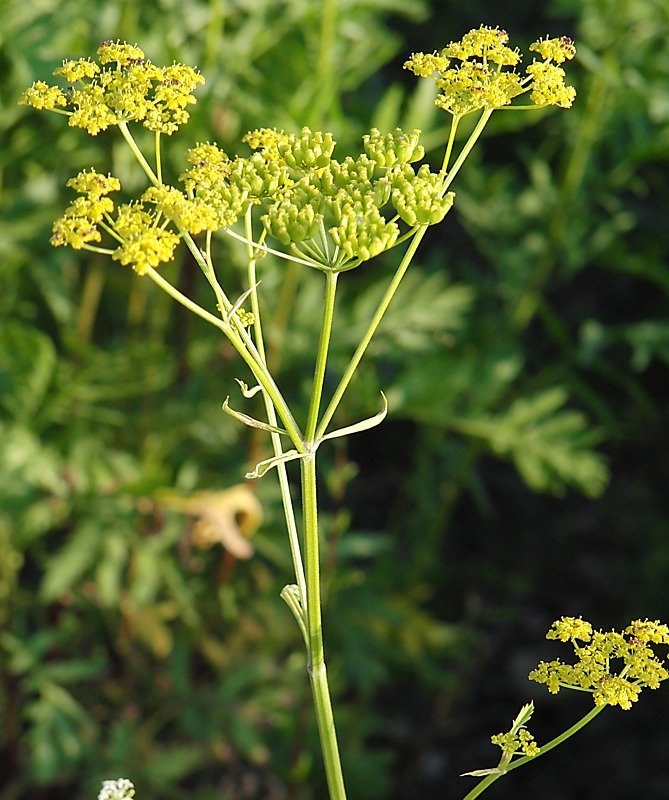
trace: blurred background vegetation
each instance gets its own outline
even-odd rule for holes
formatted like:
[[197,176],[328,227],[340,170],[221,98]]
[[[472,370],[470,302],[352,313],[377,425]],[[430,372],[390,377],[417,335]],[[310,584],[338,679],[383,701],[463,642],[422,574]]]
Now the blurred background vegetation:
[[[113,131],[93,139],[68,128],[63,119],[17,106],[21,91],[66,59],[91,55],[104,38],[137,41],[154,63],[191,62],[207,76],[190,124],[168,141],[168,166],[174,178],[184,169],[183,151],[198,141],[216,140],[230,154],[245,152],[239,138],[255,126],[333,130],[340,156],[359,151],[360,135],[371,126],[420,128],[435,161],[446,136],[446,119],[432,107],[432,88],[401,69],[411,51],[438,49],[478,24],[501,25],[522,48],[541,35],[569,35],[579,47],[568,75],[580,92],[572,111],[497,115],[456,183],[456,208],[440,228],[432,230],[346,401],[342,416],[375,412],[380,387],[390,399],[391,416],[382,427],[331,446],[324,459],[326,646],[350,796],[358,800],[460,798],[472,784],[458,773],[494,765],[490,734],[506,729],[522,703],[534,697],[538,709],[533,729],[540,744],[565,728],[589,708],[589,697],[551,697],[525,680],[529,668],[558,652],[542,639],[551,621],[563,614],[583,615],[597,627],[623,627],[632,617],[669,619],[669,470],[666,457],[669,347],[669,49],[669,8],[663,0],[523,0],[501,5],[490,0],[151,0],[142,4],[123,0],[2,0],[0,108],[0,799],[5,800],[92,800],[103,778],[130,777],[141,800],[307,800],[326,796],[299,633],[278,592],[292,577],[273,475],[252,485],[265,515],[248,560],[238,561],[222,546],[198,549],[194,516],[176,512],[164,498],[235,486],[266,445],[219,411],[240,369],[221,337],[144,282],[102,258],[49,247],[50,225],[70,200],[64,182],[83,167],[110,170],[132,184],[131,160]],[[669,693],[664,688],[629,713],[607,711],[576,741],[494,785],[490,797],[617,798],[669,796],[667,768]],[[262,285],[272,317],[272,359],[297,400],[309,374],[321,288],[307,276],[264,259]],[[344,276],[336,357],[343,363],[392,268],[391,258]],[[194,265],[185,257],[167,270],[183,291],[208,299]],[[239,253],[221,243],[219,262],[230,286],[241,280]]]

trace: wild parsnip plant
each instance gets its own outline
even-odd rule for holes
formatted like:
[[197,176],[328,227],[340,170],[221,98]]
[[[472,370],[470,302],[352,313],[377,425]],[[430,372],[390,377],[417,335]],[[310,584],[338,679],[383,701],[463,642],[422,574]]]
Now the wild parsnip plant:
[[[440,223],[454,204],[453,182],[494,112],[571,106],[576,90],[565,84],[562,64],[576,55],[569,38],[541,39],[529,47],[534,59],[522,73],[520,51],[510,48],[505,30],[482,26],[435,54],[414,53],[404,66],[419,77],[433,79],[438,91],[436,105],[451,116],[450,134],[438,170],[425,163],[419,130],[382,133],[375,128],[364,136],[361,153],[336,159],[333,134],[304,128],[295,134],[267,128],[252,131],[243,139],[252,152],[246,157],[229,158],[214,142],[199,143],[185,154],[189,166],[179,178],[180,188],[168,182],[163,174],[161,142],[189,120],[188,107],[195,102],[193,91],[205,80],[198,70],[184,64],[156,67],[138,46],[106,40],[97,50],[97,58],[66,61],[53,73],[67,83],[66,89],[38,81],[23,96],[22,103],[66,115],[70,126],[83,128],[91,137],[116,126],[145,174],[148,186],[138,197],[116,202],[120,179],[90,168],[67,182],[78,195],[53,226],[52,244],[103,254],[153,281],[178,302],[226,336],[251,373],[253,384],[238,380],[242,398],[261,397],[265,418],[258,419],[225,398],[223,412],[270,437],[273,454],[257,464],[246,478],[259,478],[272,469],[277,470],[296,581],[281,592],[303,635],[330,796],[342,800],[345,792],[325,663],[322,624],[318,503],[316,485],[318,449],[325,441],[363,431],[382,422],[388,409],[382,393],[379,412],[367,419],[341,428],[332,428],[334,417],[363,357],[429,226]],[[313,377],[304,420],[289,404],[278,377],[269,369],[263,328],[262,259],[269,256],[320,272],[323,277],[322,326],[314,357]],[[324,397],[339,276],[397,247],[399,264],[331,396]],[[552,665],[541,665],[532,677],[545,679],[551,690],[565,684],[593,690],[602,703],[633,701],[634,687],[653,684],[648,673],[641,674],[634,662],[616,678],[598,673],[596,686],[579,683],[584,673],[565,672]],[[503,774],[553,747],[552,743],[539,751],[524,727],[533,709],[523,708],[509,732],[494,738],[503,752],[498,768],[470,773],[484,778],[466,797],[475,797]],[[212,291],[211,309],[197,303],[164,278],[159,269],[185,244]],[[242,247],[246,258],[246,284],[242,290],[228,284],[217,261],[215,234],[230,237]],[[298,463],[302,480],[299,503],[293,501],[287,471],[288,462]],[[131,129],[136,122],[155,134],[151,152],[142,151]],[[472,114],[478,117],[463,145],[456,148],[456,134],[463,118]],[[133,788],[117,782],[103,789],[110,798]],[[620,642],[607,654],[624,657]],[[642,652],[628,637],[624,646]],[[640,629],[652,623],[632,623]]]

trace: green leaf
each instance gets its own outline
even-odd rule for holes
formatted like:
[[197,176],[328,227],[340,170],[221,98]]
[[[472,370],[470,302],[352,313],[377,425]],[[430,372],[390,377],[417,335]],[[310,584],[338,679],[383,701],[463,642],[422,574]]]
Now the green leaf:
[[461,777],[469,776],[476,777],[486,777],[491,775],[500,774],[504,774],[504,771],[498,767],[493,768],[475,770],[465,773],[461,773]]
[[647,320],[630,326],[623,331],[623,337],[632,348],[632,367],[637,372],[641,372],[647,369],[653,359],[658,359],[669,364],[669,323],[658,320]]
[[523,360],[517,353],[505,346],[493,347],[483,352],[474,347],[465,346],[453,350],[441,349],[418,359],[412,358],[401,376],[388,391],[389,403],[394,416],[402,415],[421,422],[444,425],[454,416],[482,416],[498,405],[508,388],[517,378],[523,367]]
[[117,606],[120,600],[122,584],[128,558],[128,545],[126,537],[115,531],[105,537],[101,547],[101,557],[95,569],[95,578],[100,605],[110,607]]
[[236,411],[229,406],[229,397],[227,397],[222,406],[222,411],[245,425],[269,432],[286,435],[288,433],[283,429],[258,420],[243,413]]
[[[474,301],[474,289],[463,284],[451,284],[443,273],[429,275],[418,270],[407,273],[397,291],[372,344],[372,352],[377,353],[390,347],[411,351],[424,351],[434,346],[435,342],[441,342],[453,332],[461,329]],[[375,285],[356,297],[352,310],[352,318],[346,329],[346,337],[357,343],[378,303],[380,295],[385,286]]]
[[177,745],[155,750],[151,755],[150,762],[147,766],[147,775],[154,781],[160,781],[162,785],[169,785],[183,779],[203,764],[209,757],[203,749],[193,746],[181,746]]
[[52,601],[73,588],[97,559],[101,547],[103,534],[95,520],[89,520],[80,525],[60,551],[50,559],[40,589],[40,598],[46,602]]
[[484,440],[494,454],[512,459],[526,484],[535,491],[545,491],[560,495],[568,485],[592,497],[600,496],[608,484],[608,471],[603,457],[589,448],[601,438],[599,432],[591,428],[582,412],[562,409],[568,398],[567,393],[558,386],[529,397],[522,397],[514,402],[509,409],[494,416],[469,420],[452,420],[450,425],[453,429]]
[[524,727],[531,718],[534,712],[534,708],[533,701],[531,701],[523,706],[522,706],[517,716],[513,721],[511,729],[513,733],[517,732],[520,728]]
[[66,774],[84,754],[95,734],[95,726],[89,714],[70,692],[55,683],[45,682],[41,687],[40,696],[29,704],[26,714],[33,724],[28,737],[31,773],[40,781],[49,781]]
[[296,450],[289,450],[278,456],[259,461],[252,472],[246,473],[245,477],[249,480],[262,477],[271,469],[283,463],[287,463],[290,461],[307,457],[308,453],[300,453]]
[[9,321],[0,331],[0,353],[2,357],[0,364],[0,401],[13,418],[20,421],[27,421],[33,418],[44,401],[52,381],[56,364],[56,353],[54,345],[49,337],[35,328],[19,322]]
[[385,418],[387,414],[388,404],[385,395],[381,392],[383,403],[383,409],[375,415],[359,422],[331,432],[323,436],[321,441],[348,436],[348,435],[368,430],[380,424]]

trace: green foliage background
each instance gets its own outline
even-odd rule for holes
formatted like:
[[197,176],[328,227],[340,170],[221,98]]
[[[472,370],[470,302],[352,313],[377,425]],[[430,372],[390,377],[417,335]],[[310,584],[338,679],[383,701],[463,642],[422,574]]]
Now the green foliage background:
[[[535,697],[537,740],[550,738],[584,711],[588,698],[549,698],[524,679],[537,660],[550,655],[542,634],[560,614],[582,614],[598,627],[623,627],[631,617],[669,618],[669,520],[666,449],[669,345],[668,293],[669,11],[661,0],[557,0],[529,3],[326,0],[93,2],[1,1],[0,398],[0,798],[91,800],[102,778],[130,776],[143,798],[305,798],[325,796],[299,634],[278,593],[291,575],[274,477],[253,484],[266,516],[249,563],[191,547],[191,521],[159,504],[160,490],[191,491],[235,485],[264,446],[219,411],[240,370],[224,342],[145,282],[102,259],[49,248],[50,224],[66,203],[65,180],[85,166],[131,178],[129,157],[111,134],[89,139],[57,118],[17,107],[19,94],[66,58],[90,55],[106,37],[138,42],[155,63],[196,63],[207,78],[191,123],[169,142],[167,163],[175,176],[183,169],[183,151],[197,141],[215,140],[234,154],[245,131],[257,127],[332,129],[342,155],[370,128],[419,127],[434,152],[445,140],[445,121],[432,106],[430,86],[418,86],[400,67],[411,50],[433,51],[481,23],[505,27],[520,46],[542,35],[571,35],[579,47],[578,61],[569,71],[580,93],[572,111],[498,116],[457,182],[455,211],[429,238],[361,369],[344,411],[353,419],[376,410],[379,387],[387,394],[392,415],[382,427],[332,447],[322,488],[326,514],[326,643],[350,796],[362,800],[463,796],[468,785],[458,773],[493,765],[489,734],[505,729],[523,701]],[[668,795],[665,690],[630,713],[604,713],[580,741],[495,784],[496,797],[619,798]],[[321,288],[307,275],[289,273],[266,259],[262,287],[274,316],[273,342],[283,381],[298,396],[311,367]],[[347,276],[336,344],[343,364],[391,266],[374,263]],[[200,293],[197,270],[185,259],[169,268],[184,292]],[[229,282],[239,281],[239,258],[232,249],[220,255]]]

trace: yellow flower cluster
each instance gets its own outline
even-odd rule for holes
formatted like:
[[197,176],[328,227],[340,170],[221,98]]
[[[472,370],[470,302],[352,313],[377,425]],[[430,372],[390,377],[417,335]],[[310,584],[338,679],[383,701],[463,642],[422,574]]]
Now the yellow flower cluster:
[[536,743],[532,734],[527,730],[526,726],[533,714],[534,708],[533,703],[528,703],[522,707],[513,722],[509,731],[505,733],[500,733],[491,737],[492,744],[501,748],[502,755],[497,768],[493,770],[476,771],[468,774],[476,776],[488,775],[494,772],[503,773],[510,769],[514,756],[527,757],[531,758],[540,754],[541,749]]
[[148,267],[156,268],[159,264],[172,260],[176,248],[180,241],[180,237],[169,229],[155,225],[156,219],[151,213],[146,211],[142,203],[133,203],[120,206],[113,228],[121,243],[112,253],[112,258],[124,265],[131,265],[140,276],[146,274]]
[[[434,79],[439,93],[434,103],[457,118],[481,109],[498,109],[510,106],[514,98],[529,92],[532,103],[539,107],[551,105],[570,107],[575,96],[575,89],[564,84],[565,72],[557,65],[575,56],[575,47],[569,38],[540,40],[530,46],[530,50],[538,52],[543,59],[528,66],[525,77],[514,71],[504,71],[503,67],[514,67],[521,62],[520,52],[507,46],[508,34],[497,27],[482,26],[467,33],[460,41],[451,43],[438,54],[416,53],[403,65],[418,76]],[[451,59],[456,59],[460,64],[451,66]]]
[[520,62],[521,56],[518,49],[513,50],[506,46],[509,40],[507,32],[497,27],[493,28],[486,26],[482,26],[478,29],[471,30],[458,41],[450,43],[443,51],[443,55],[450,58],[455,58],[464,62],[473,58],[480,58],[484,64],[490,62],[502,66],[514,66]]
[[581,618],[567,617],[562,617],[559,621],[555,621],[546,636],[547,639],[557,639],[563,642],[574,640],[578,640],[587,642],[591,640],[593,631],[592,625]]
[[55,110],[57,106],[64,107],[67,105],[67,100],[64,94],[60,88],[54,86],[50,86],[43,81],[37,81],[27,90],[23,94],[19,102],[22,105],[28,105],[38,110]]
[[82,172],[66,184],[81,194],[66,210],[64,215],[53,224],[51,243],[55,246],[69,245],[75,249],[81,249],[88,243],[101,241],[101,235],[97,226],[114,211],[114,202],[107,196],[110,192],[120,190],[120,182],[115,177],[102,175],[93,170]]
[[510,731],[511,732],[497,734],[491,737],[491,743],[500,747],[506,756],[510,757],[518,753],[528,756],[533,757],[540,753],[540,748],[536,743],[532,734],[526,728],[522,728],[516,732]]
[[570,107],[576,94],[575,89],[564,84],[565,71],[560,67],[547,61],[542,62],[535,62],[527,67],[526,73],[532,77],[530,100],[537,106],[552,106]]
[[[53,227],[51,242],[54,246],[68,245],[76,249],[97,249],[109,254],[123,265],[132,265],[138,274],[145,274],[148,266],[154,267],[173,258],[174,251],[181,237],[166,227],[172,221],[193,232],[204,230],[209,222],[214,227],[213,213],[200,207],[177,190],[169,187],[153,187],[146,191],[139,202],[119,206],[114,217],[114,202],[106,195],[121,188],[117,177],[102,175],[93,170],[83,172],[68,181],[68,186],[80,193]],[[117,243],[115,249],[92,248],[90,243],[102,241],[101,228]],[[148,211],[143,202],[155,204],[156,211]]]
[[194,148],[189,149],[186,154],[187,161],[192,165],[190,169],[181,175],[180,179],[184,184],[187,192],[192,195],[196,188],[203,190],[216,188],[230,175],[230,159],[218,146],[207,142],[199,144]]
[[[654,644],[669,645],[669,627],[656,621],[640,620],[633,621],[622,633],[594,631],[589,623],[580,618],[564,617],[553,625],[546,638],[572,642],[577,660],[575,664],[566,664],[558,660],[540,663],[529,675],[530,679],[545,685],[551,693],[557,693],[562,688],[572,688],[591,692],[596,706],[617,705],[625,710],[629,710],[643,688],[656,689],[669,675],[662,659],[658,658],[650,646]],[[619,671],[614,671],[614,661],[619,663]]]
[[530,45],[529,50],[538,52],[544,61],[552,61],[558,64],[563,63],[564,61],[573,59],[576,53],[576,49],[572,40],[568,37],[552,38],[541,39]]
[[138,121],[151,130],[170,134],[190,119],[186,107],[196,102],[192,91],[205,80],[195,68],[178,63],[167,67],[157,67],[147,60],[143,51],[135,45],[115,42],[104,42],[98,49],[98,63],[85,59],[63,61],[63,65],[54,71],[54,75],[65,79],[70,85],[68,92],[39,80],[24,93],[20,102],[38,109],[56,110],[69,116],[69,125],[79,127],[94,135],[120,122]]
[[189,199],[180,191],[173,187],[162,185],[151,187],[145,191],[141,198],[143,202],[155,204],[158,212],[178,227],[186,230],[192,234],[197,234],[207,230],[214,231],[220,227],[218,216],[213,208],[199,198]]
[[276,131],[275,129],[261,128],[247,133],[242,139],[252,150],[257,151],[265,156],[270,160],[279,160],[281,157],[279,150],[279,146],[284,146],[289,142],[290,137],[282,131]]

